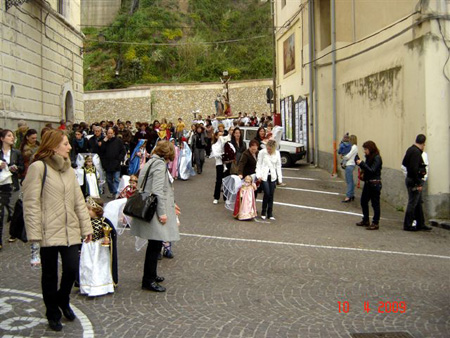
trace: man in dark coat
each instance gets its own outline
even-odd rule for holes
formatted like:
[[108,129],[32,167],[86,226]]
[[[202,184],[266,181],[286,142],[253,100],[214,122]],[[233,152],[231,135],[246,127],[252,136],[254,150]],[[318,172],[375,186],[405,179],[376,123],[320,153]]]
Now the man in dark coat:
[[[426,173],[426,166],[423,160],[422,155],[425,146],[426,138],[424,134],[419,134],[416,138],[415,144],[409,147],[402,162],[403,166],[407,168],[407,176],[405,181],[408,193],[408,203],[404,221],[404,231],[416,231],[421,230],[428,231],[433,229],[425,225],[425,221],[422,206],[422,199],[423,179]],[[412,226],[414,221],[416,221],[416,227]]]
[[103,135],[101,126],[94,126],[93,128],[94,134],[89,140],[89,148],[92,153],[94,153],[98,154],[100,150],[99,149],[99,143],[104,139],[104,135]]
[[121,161],[124,161],[125,155],[125,148],[123,143],[121,139],[116,137],[113,128],[108,128],[106,137],[99,143],[99,153],[102,165],[106,173],[106,179],[108,186],[109,190],[111,194],[108,198],[115,198],[118,192],[118,188],[120,180]]

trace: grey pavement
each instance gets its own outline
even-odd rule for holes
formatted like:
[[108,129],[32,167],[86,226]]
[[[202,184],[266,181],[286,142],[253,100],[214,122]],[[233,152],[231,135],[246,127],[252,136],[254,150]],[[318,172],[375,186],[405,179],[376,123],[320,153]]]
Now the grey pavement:
[[[402,214],[386,204],[382,203],[382,218],[379,231],[368,231],[354,224],[360,220],[359,199],[349,204],[343,204],[345,185],[342,179],[331,178],[325,171],[302,164],[283,172],[288,187],[276,189],[274,211],[276,221],[235,221],[221,200],[218,205],[213,205],[214,161],[208,158],[203,174],[184,182],[175,181],[176,202],[181,206],[181,241],[174,244],[175,259],[162,259],[158,273],[165,277],[166,293],[154,293],[140,289],[145,249],[136,252],[133,239],[127,232],[119,238],[119,286],[114,294],[95,298],[82,297],[75,288],[71,299],[79,318],[74,322],[63,321],[63,333],[50,332],[44,319],[45,310],[40,295],[40,271],[29,268],[29,246],[22,243],[5,244],[0,256],[0,336],[7,337],[292,337],[349,337],[355,333],[407,332],[414,337],[450,337],[450,231],[437,228],[430,232],[402,232]],[[339,302],[349,308],[339,312]],[[399,310],[398,306],[406,303],[406,312]],[[370,312],[364,311],[364,303],[369,304]]]

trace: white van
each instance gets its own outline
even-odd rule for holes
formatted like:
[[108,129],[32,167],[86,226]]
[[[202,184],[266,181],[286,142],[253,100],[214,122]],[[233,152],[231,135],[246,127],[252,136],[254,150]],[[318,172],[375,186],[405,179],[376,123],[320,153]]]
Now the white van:
[[[280,151],[282,166],[287,167],[291,166],[299,160],[303,159],[306,155],[306,151],[304,145],[299,143],[281,140],[279,150]],[[244,140],[248,148],[249,142],[256,137],[258,127],[238,127],[243,133]]]

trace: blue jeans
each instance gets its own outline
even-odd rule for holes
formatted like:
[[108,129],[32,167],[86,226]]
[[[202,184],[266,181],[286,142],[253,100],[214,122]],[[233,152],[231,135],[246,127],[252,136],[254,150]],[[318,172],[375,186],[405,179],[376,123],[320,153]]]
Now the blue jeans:
[[120,181],[120,171],[115,171],[117,172],[106,172],[106,179],[110,193],[114,195],[117,195]]
[[355,186],[354,182],[353,173],[355,166],[353,165],[349,165],[351,166],[346,166],[345,171],[345,178],[347,186],[347,188],[346,197],[349,198],[354,197],[354,188]]
[[268,217],[272,217],[273,215],[273,207],[274,193],[276,186],[276,181],[271,182],[271,177],[269,174],[267,181],[262,181],[262,186],[264,193],[262,207],[262,211],[261,215],[265,215]]

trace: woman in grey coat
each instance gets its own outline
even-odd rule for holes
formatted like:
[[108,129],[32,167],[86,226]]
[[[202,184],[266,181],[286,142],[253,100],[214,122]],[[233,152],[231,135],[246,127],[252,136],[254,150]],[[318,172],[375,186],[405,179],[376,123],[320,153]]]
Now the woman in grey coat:
[[144,239],[148,239],[148,243],[144,265],[144,273],[142,283],[142,289],[158,292],[164,292],[166,289],[159,284],[164,278],[157,275],[157,268],[158,256],[161,251],[163,242],[171,242],[179,240],[179,234],[177,222],[177,217],[179,210],[174,201],[173,179],[167,169],[167,162],[173,161],[175,152],[173,144],[168,141],[160,141],[154,149],[152,158],[148,161],[140,172],[138,186],[141,187],[148,168],[151,166],[145,187],[145,191],[157,195],[157,209],[155,214],[150,222],[138,219],[132,219],[131,224],[131,233],[134,235]]

